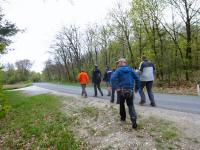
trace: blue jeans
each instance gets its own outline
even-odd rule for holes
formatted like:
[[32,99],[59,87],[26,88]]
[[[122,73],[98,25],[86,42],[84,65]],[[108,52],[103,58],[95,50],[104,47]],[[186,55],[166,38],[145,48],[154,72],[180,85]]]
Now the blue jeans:
[[153,85],[153,81],[141,81],[141,86],[139,90],[139,93],[141,97],[141,102],[146,102],[146,98],[143,90],[146,85],[147,94],[148,92],[149,99],[151,103],[151,104],[155,104],[154,97],[152,90]]
[[86,84],[81,84],[82,90],[82,97],[84,93],[86,97],[87,95],[86,88]]

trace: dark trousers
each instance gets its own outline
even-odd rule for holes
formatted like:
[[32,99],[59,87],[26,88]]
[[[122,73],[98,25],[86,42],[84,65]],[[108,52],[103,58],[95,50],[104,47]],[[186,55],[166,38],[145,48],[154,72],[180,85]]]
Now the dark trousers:
[[128,97],[128,98],[123,95],[122,92],[118,92],[118,96],[120,105],[120,112],[121,120],[124,121],[126,120],[126,115],[125,104],[125,100],[128,107],[130,118],[132,122],[136,120],[137,119],[137,115],[135,109],[133,101],[134,95],[134,93],[132,93],[132,96]]
[[108,96],[110,96],[112,93],[110,89],[111,85],[110,86],[110,82],[106,82],[106,84],[108,92]]
[[141,102],[146,102],[146,98],[143,90],[146,85],[147,94],[148,92],[149,99],[151,103],[151,104],[155,104],[154,97],[152,90],[153,85],[153,81],[141,81],[141,86],[139,92],[139,93],[141,97]]
[[82,97],[84,93],[86,97],[87,95],[86,88],[86,84],[81,84],[82,90]]
[[115,88],[112,87],[111,98],[111,102],[114,102],[115,94]]
[[[114,102],[115,98],[115,90],[116,91],[113,87],[112,89],[111,98],[111,102]],[[120,104],[119,96],[119,92],[116,92],[117,94],[117,99],[116,103],[119,104]]]
[[97,96],[97,87],[98,89],[102,96],[103,96],[103,93],[100,87],[100,83],[94,83],[94,89],[95,95],[93,96]]

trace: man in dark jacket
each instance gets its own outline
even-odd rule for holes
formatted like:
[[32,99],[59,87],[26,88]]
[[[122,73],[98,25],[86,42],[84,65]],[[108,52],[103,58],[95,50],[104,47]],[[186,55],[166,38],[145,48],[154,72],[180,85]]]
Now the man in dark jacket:
[[[117,63],[119,68],[115,71],[111,77],[111,85],[118,91],[119,95],[120,107],[120,111],[121,121],[125,121],[126,119],[125,102],[126,101],[129,111],[130,118],[132,122],[132,128],[136,129],[137,128],[137,124],[136,122],[137,116],[135,110],[133,101],[134,95],[134,87],[136,87],[135,90],[136,93],[139,89],[139,86],[140,82],[139,78],[135,72],[134,69],[128,66],[127,63],[126,59],[122,58],[117,61]],[[136,86],[134,86],[134,83],[136,83]]]
[[97,97],[97,87],[99,91],[101,95],[102,97],[103,95],[103,93],[100,87],[101,80],[102,76],[101,77],[101,72],[98,68],[98,64],[97,66],[96,64],[92,74],[92,82],[94,85],[94,93],[95,91],[94,97]]

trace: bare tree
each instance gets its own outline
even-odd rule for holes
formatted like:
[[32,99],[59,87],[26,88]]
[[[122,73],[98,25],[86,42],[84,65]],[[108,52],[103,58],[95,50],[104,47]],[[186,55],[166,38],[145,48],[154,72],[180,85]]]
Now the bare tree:
[[199,23],[200,19],[200,0],[169,0],[168,2],[174,7],[175,7],[176,12],[177,12],[184,23],[185,25],[185,31],[186,31],[184,36],[186,40],[185,56],[186,60],[186,80],[189,80],[189,71],[192,65],[192,31],[192,27],[195,23]]
[[68,27],[70,28],[65,27],[63,31],[63,34],[67,45],[70,50],[71,50],[72,54],[73,55],[75,60],[76,66],[79,70],[80,72],[81,68],[81,51],[80,34],[78,28],[79,27],[73,26]]
[[127,10],[123,10],[121,5],[119,4],[118,4],[116,9],[113,9],[111,13],[110,12],[111,19],[112,17],[113,22],[112,26],[117,30],[118,33],[120,29],[121,33],[119,37],[119,33],[114,35],[117,36],[120,38],[122,38],[122,35],[124,40],[121,41],[125,41],[125,44],[127,48],[131,58],[131,62],[133,66],[134,62],[134,58],[132,49],[131,44],[131,37],[132,25],[131,21],[129,17],[129,14]]
[[19,72],[22,79],[23,81],[24,79],[24,81],[28,79],[29,77],[30,70],[33,64],[30,60],[26,59],[22,60],[20,60],[15,63],[15,65],[17,69],[18,73]]
[[65,46],[64,38],[62,34],[63,33],[59,33],[56,38],[56,42],[55,43],[52,47],[54,55],[57,55],[58,58],[59,56],[62,61],[64,65],[66,76],[68,81],[71,81],[71,77],[69,69],[69,57],[68,53],[69,53],[66,44]]
[[111,40],[110,38],[110,34],[109,30],[106,26],[102,25],[99,29],[98,40],[99,38],[98,42],[99,40],[99,45],[101,45],[101,50],[105,57],[105,64],[103,65],[111,65],[109,64],[110,62],[110,57],[108,48]]

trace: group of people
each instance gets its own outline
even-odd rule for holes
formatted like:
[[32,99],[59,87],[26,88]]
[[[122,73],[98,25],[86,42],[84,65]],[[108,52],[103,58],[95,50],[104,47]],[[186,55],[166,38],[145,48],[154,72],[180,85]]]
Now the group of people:
[[[142,56],[142,62],[141,62],[138,70],[130,66],[128,66],[127,60],[123,58],[120,59],[116,62],[117,68],[111,70],[107,65],[106,70],[103,79],[106,83],[108,90],[108,95],[106,96],[111,96],[111,100],[112,104],[114,102],[115,92],[116,90],[117,96],[117,102],[120,106],[120,114],[121,120],[122,122],[126,121],[126,117],[125,104],[126,101],[128,108],[130,117],[132,124],[132,128],[136,129],[137,127],[137,116],[134,105],[133,101],[134,97],[134,91],[135,93],[139,92],[140,96],[141,96],[140,105],[144,105],[146,102],[146,98],[143,90],[145,86],[150,100],[150,105],[154,107],[156,106],[152,89],[154,78],[155,69],[154,64],[150,61],[148,60],[146,56]],[[100,70],[98,69],[98,65],[95,65],[95,67],[92,73],[92,82],[94,86],[94,96],[97,97],[97,88],[102,97],[103,96],[103,92],[102,91],[100,85],[102,79],[102,75]],[[87,73],[83,70],[79,73],[78,78],[80,82],[82,89],[82,96],[83,96],[87,97],[87,93],[85,89],[87,84],[89,83],[89,77]]]

